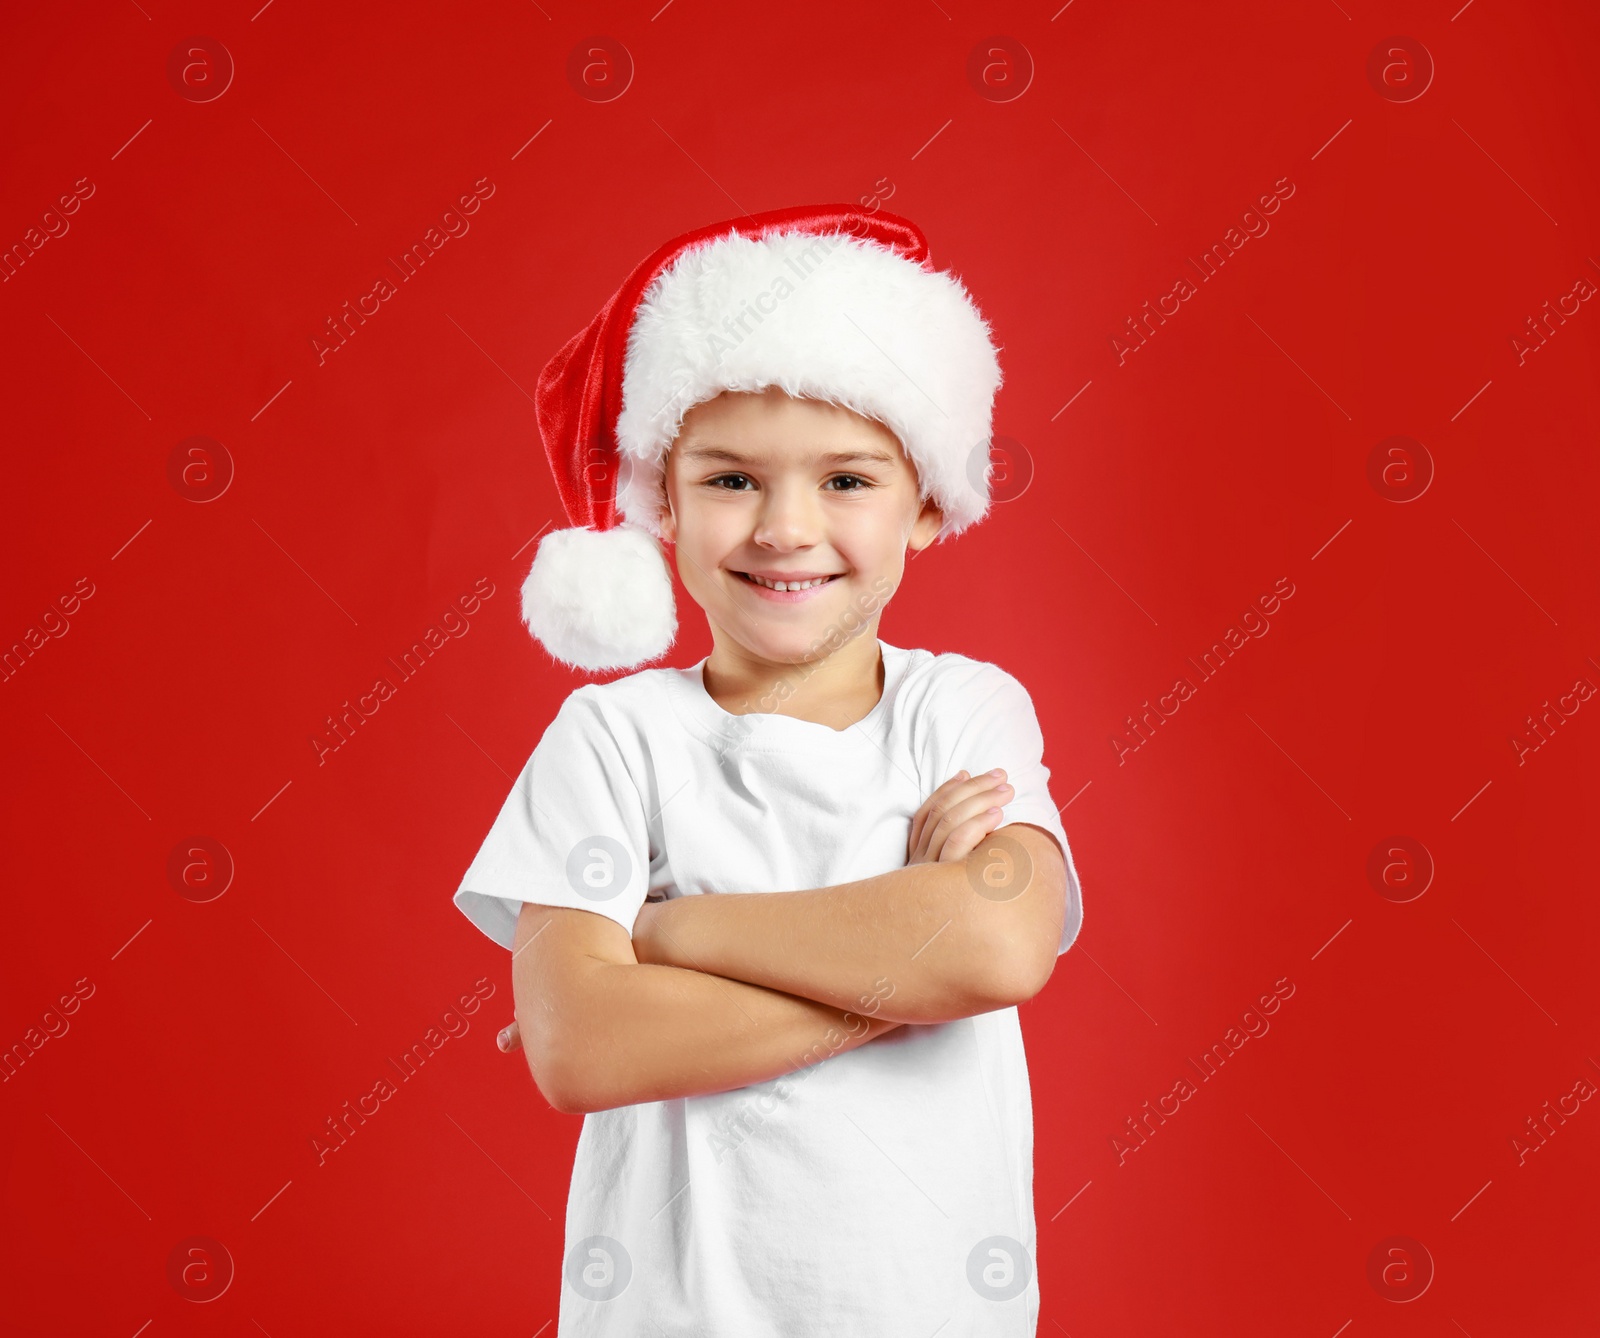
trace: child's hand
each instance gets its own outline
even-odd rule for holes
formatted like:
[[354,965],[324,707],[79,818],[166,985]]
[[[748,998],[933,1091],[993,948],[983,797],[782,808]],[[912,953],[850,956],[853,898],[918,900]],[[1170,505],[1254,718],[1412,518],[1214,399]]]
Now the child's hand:
[[965,859],[987,835],[1001,825],[1001,807],[1013,797],[1013,788],[1005,782],[1005,771],[998,769],[972,779],[964,770],[936,789],[913,817],[908,844],[907,865],[924,862],[951,862]]

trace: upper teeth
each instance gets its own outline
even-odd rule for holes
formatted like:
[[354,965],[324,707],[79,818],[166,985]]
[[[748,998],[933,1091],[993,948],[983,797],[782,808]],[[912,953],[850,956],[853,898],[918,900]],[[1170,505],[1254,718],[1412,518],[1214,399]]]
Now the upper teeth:
[[778,591],[795,591],[813,588],[833,578],[829,577],[814,578],[802,581],[775,581],[746,573],[749,579],[768,588]]

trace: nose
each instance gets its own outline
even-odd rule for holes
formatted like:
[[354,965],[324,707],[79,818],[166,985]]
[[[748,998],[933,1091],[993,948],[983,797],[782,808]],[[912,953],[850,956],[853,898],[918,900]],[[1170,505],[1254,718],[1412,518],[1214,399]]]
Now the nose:
[[810,488],[803,485],[775,481],[765,490],[753,535],[754,542],[761,547],[784,552],[811,547],[820,539],[820,510]]

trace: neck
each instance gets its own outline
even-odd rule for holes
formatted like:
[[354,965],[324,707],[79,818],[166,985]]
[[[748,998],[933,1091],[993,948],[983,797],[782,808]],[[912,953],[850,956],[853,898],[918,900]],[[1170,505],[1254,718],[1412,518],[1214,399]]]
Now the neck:
[[702,670],[706,692],[729,714],[771,713],[781,714],[843,730],[868,715],[882,696],[884,673],[877,635],[877,618],[840,648],[814,659],[798,663],[768,660],[753,654],[713,625],[713,649]]

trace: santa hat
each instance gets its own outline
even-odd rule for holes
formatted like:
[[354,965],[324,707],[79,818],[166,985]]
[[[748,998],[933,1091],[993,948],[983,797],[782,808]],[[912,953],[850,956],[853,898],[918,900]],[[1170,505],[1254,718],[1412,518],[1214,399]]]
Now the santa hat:
[[664,655],[677,633],[671,578],[660,543],[665,458],[688,409],[725,391],[759,392],[773,385],[793,396],[832,402],[882,423],[895,433],[917,471],[921,495],[940,506],[946,534],[958,533],[987,513],[992,405],[1002,377],[988,326],[957,278],[931,267],[926,237],[905,218],[843,205],[782,208],[696,229],[663,245],[637,266],[593,320],[543,368],[535,392],[536,419],[571,526],[544,535],[522,587],[522,614],[531,632],[558,661],[592,672],[632,668]]

